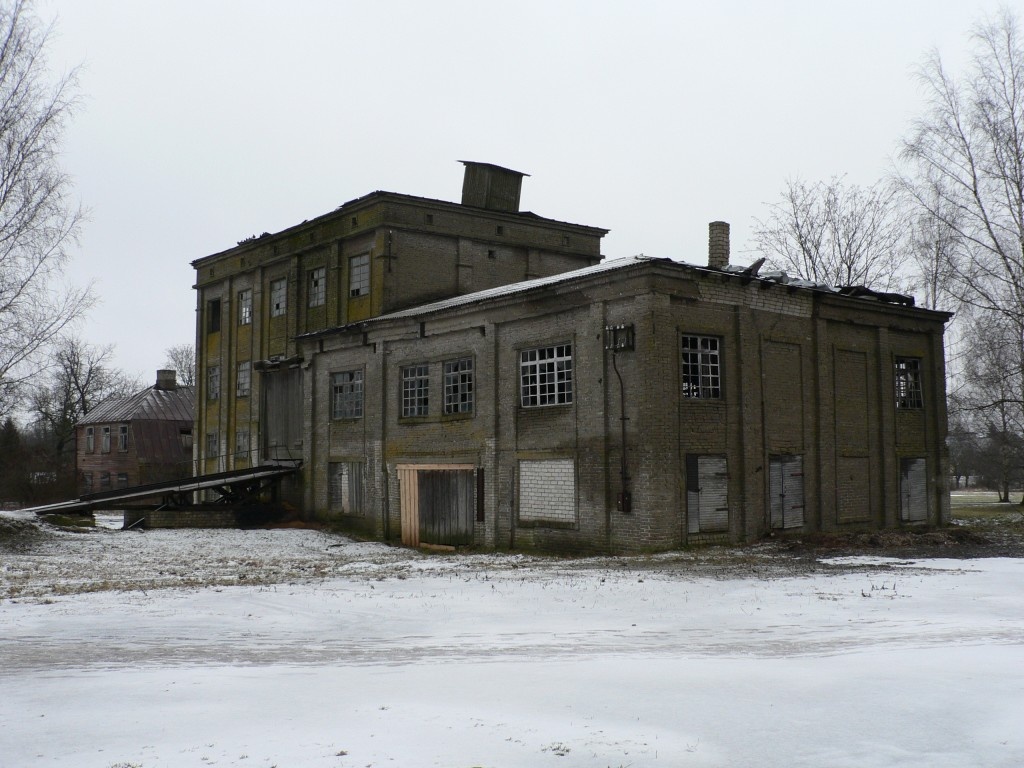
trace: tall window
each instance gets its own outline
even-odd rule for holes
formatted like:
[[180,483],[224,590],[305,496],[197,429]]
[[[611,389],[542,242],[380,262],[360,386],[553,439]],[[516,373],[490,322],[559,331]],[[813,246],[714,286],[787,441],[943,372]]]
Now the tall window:
[[923,393],[921,371],[921,362],[919,358],[895,357],[895,367],[896,409],[923,409]]
[[472,413],[474,406],[474,375],[472,358],[465,358],[456,360],[444,362],[444,414],[467,413]]
[[238,293],[238,325],[248,325],[252,323],[252,289],[246,289]]
[[219,450],[219,434],[217,431],[213,431],[206,434],[206,458],[214,458],[218,456]]
[[319,267],[312,270],[309,274],[308,306],[313,307],[324,305],[326,294],[326,269],[323,267]]
[[716,399],[721,397],[721,381],[720,340],[716,337],[686,335],[682,337],[682,396],[688,398]]
[[363,414],[363,370],[358,370],[334,373],[331,377],[332,395],[332,419],[340,419],[362,418]]
[[570,404],[573,400],[572,375],[572,344],[564,344],[521,351],[520,359],[521,393],[521,406],[531,407]]
[[86,442],[85,447],[86,452],[93,453],[95,449],[95,436],[93,427],[87,427],[85,431],[85,438]]
[[207,302],[207,333],[219,332],[221,328],[221,301],[218,297]]
[[118,450],[121,452],[128,452],[128,434],[129,430],[128,425],[119,425],[118,440]]
[[418,364],[402,368],[402,417],[409,417],[424,416],[428,415],[429,369],[428,364]]
[[237,430],[235,434],[235,455],[240,458],[246,458],[249,452],[250,434],[249,430]]
[[251,387],[251,365],[250,361],[237,363],[236,380],[236,397],[245,397],[249,396]]
[[101,453],[110,453],[111,447],[111,430],[109,426],[103,426],[101,429]]
[[220,365],[213,365],[208,368],[207,373],[207,398],[210,400],[218,399],[220,395]]
[[370,267],[369,254],[362,254],[362,255],[350,257],[349,262],[349,297],[357,297],[365,295],[369,293],[370,281]]
[[284,277],[270,282],[270,317],[282,316],[286,313],[287,305],[287,281]]

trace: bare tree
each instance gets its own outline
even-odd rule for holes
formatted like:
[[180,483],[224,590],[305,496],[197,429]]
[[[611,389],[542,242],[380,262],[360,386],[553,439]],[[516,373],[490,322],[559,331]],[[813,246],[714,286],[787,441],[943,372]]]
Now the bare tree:
[[59,153],[65,127],[75,105],[76,72],[72,71],[50,83],[47,77],[45,54],[51,30],[33,16],[30,0],[0,1],[0,413],[10,410],[18,390],[37,370],[45,346],[85,311],[91,302],[90,291],[64,286],[61,274],[68,258],[67,248],[75,241],[82,217],[81,209],[70,197],[71,179],[59,168]]
[[842,178],[834,177],[828,182],[809,184],[799,180],[789,180],[780,202],[769,205],[770,213],[766,220],[756,222],[754,236],[762,253],[773,267],[797,274],[806,279],[834,286],[866,286],[883,292],[904,289],[905,278],[902,274],[900,253],[905,226],[898,199],[893,189],[880,182],[868,187],[846,184]]
[[184,386],[194,386],[196,377],[196,358],[195,347],[190,344],[182,344],[172,346],[166,350],[167,359],[164,365],[175,370],[178,384]]

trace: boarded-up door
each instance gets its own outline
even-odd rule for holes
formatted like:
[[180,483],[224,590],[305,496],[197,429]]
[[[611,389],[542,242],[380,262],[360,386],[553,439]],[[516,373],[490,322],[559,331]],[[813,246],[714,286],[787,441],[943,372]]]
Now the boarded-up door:
[[476,484],[474,467],[465,465],[398,465],[400,493],[402,543],[409,546],[425,544],[454,546],[472,543],[475,512],[475,498]]
[[907,522],[919,522],[927,520],[927,483],[926,462],[925,458],[902,458],[900,464],[901,468],[900,481],[900,496],[901,500],[900,509],[901,520]]
[[771,528],[780,529],[802,527],[805,521],[804,482],[802,455],[782,455],[770,457],[769,490]]
[[728,531],[729,522],[727,461],[725,456],[688,454],[686,458],[686,471],[688,534]]
[[264,457],[270,460],[302,459],[302,387],[301,372],[297,367],[264,372],[262,380],[261,419],[262,448]]

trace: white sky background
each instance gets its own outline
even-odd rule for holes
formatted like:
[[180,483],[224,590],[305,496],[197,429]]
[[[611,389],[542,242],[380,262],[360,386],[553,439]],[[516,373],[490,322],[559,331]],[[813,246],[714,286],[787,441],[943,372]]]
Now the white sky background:
[[897,142],[922,105],[913,70],[932,46],[956,69],[965,58],[968,29],[999,3],[928,0],[829,2],[385,2],[137,2],[133,0],[38,0],[38,15],[58,22],[49,64],[57,72],[81,63],[83,106],[67,133],[65,163],[90,214],[70,276],[82,284],[92,279],[102,300],[81,330],[91,344],[116,344],[116,365],[151,381],[171,345],[195,342],[192,260],[229,248],[250,235],[281,230],[377,189],[454,201],[461,197],[462,159],[489,162],[526,172],[521,208],[552,218],[611,229],[602,250],[610,258],[642,253],[700,263],[706,259],[707,222],[721,218],[732,223],[733,262],[750,262],[752,224],[780,194],[789,176],[813,181],[844,173],[853,183],[870,184],[886,172]]

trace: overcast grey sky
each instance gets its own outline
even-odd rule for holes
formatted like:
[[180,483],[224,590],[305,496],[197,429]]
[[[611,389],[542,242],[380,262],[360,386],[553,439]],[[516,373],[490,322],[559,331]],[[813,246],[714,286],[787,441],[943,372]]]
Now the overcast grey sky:
[[913,70],[934,46],[955,70],[966,57],[968,29],[999,2],[950,0],[760,2],[448,1],[423,2],[38,0],[39,15],[58,24],[49,62],[59,72],[80,63],[83,104],[66,137],[65,165],[90,213],[70,276],[79,283],[93,280],[102,300],[81,330],[88,342],[117,345],[116,365],[151,379],[170,345],[194,342],[193,259],[226,249],[249,235],[281,230],[376,189],[459,201],[463,159],[495,163],[530,174],[523,184],[522,208],[547,217],[611,229],[602,250],[608,258],[642,253],[696,262],[705,260],[708,221],[731,221],[734,262],[749,263],[751,226],[792,176],[812,181],[844,173],[851,182],[869,184],[885,174],[897,142],[922,106]]

